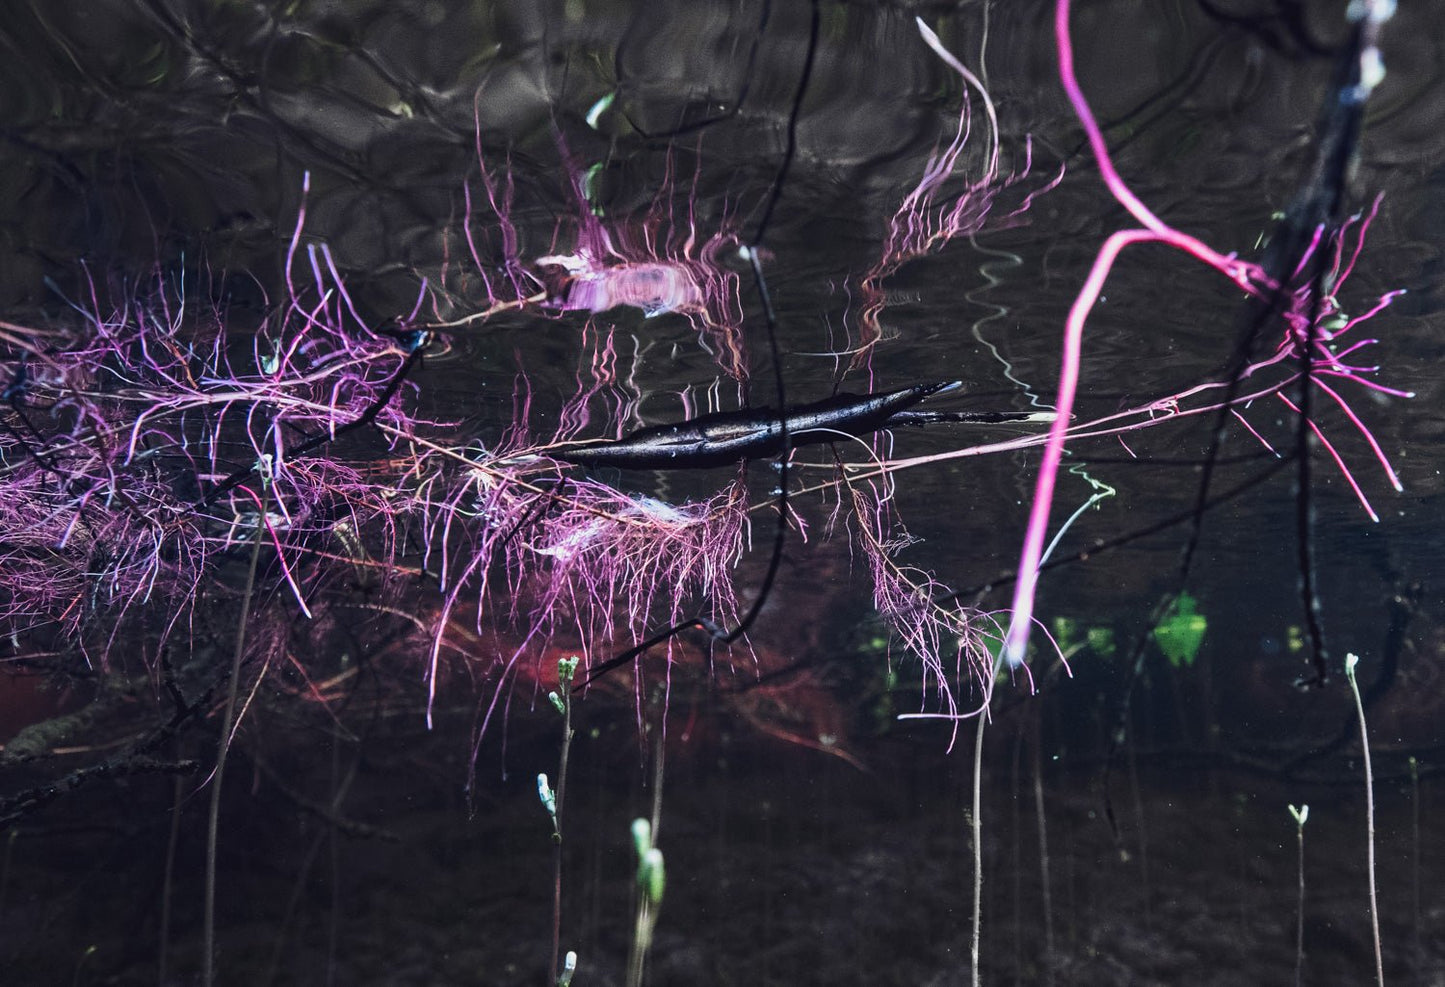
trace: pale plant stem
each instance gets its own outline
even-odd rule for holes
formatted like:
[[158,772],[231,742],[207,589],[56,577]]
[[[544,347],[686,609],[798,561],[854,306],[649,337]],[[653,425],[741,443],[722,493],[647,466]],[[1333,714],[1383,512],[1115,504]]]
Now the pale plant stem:
[[[973,853],[973,906],[970,948],[971,987],[979,987],[980,975],[982,871],[981,779],[984,732],[989,718],[989,709],[995,684],[1010,660],[1006,637],[1000,648],[987,681],[984,699],[978,714],[974,755],[970,827]],[[1046,562],[1066,532],[1087,508],[1114,494],[1114,489],[1095,483],[1096,491],[1060,528],[1036,561],[1035,570]],[[1047,845],[1043,821],[1041,784],[1036,771],[1035,779],[1046,909],[1048,905]],[[1051,918],[1048,930],[1048,949],[1052,951]]]
[[166,987],[168,966],[172,908],[173,878],[184,796],[184,781],[178,774],[174,783],[173,801],[163,875],[161,907],[158,935],[157,980],[159,987]]
[[1012,924],[1013,964],[1015,985],[1023,982],[1023,928],[1022,903],[1023,873],[1022,848],[1023,838],[1022,811],[1023,807],[1021,779],[1020,775],[1026,723],[1020,718],[1015,737],[1011,768],[1010,803],[1013,815],[1010,821],[1012,857],[1010,867],[1012,874]]
[[1127,754],[1132,801],[1139,835],[1138,849],[1139,853],[1140,877],[1142,886],[1144,922],[1146,930],[1152,929],[1152,900],[1149,873],[1147,828],[1141,789],[1139,784],[1135,746],[1131,743],[1128,747]]
[[645,895],[639,904],[635,920],[632,950],[629,957],[626,983],[628,987],[641,987],[643,982],[646,952],[650,944],[650,929],[651,919],[649,907]]
[[970,829],[973,861],[973,894],[972,923],[970,943],[970,970],[972,987],[980,987],[981,916],[983,875],[982,870],[981,779],[984,732],[989,718],[989,708],[995,683],[1005,664],[1004,652],[1001,648],[988,682],[983,704],[978,714],[973,765]]
[[5,848],[2,861],[0,861],[0,918],[4,914],[10,867],[13,855],[14,845],[19,835],[19,829],[12,826],[5,842]]
[[1053,917],[1050,867],[1044,795],[1042,781],[1042,767],[1040,711],[1036,709],[1034,718],[1033,757],[1033,792],[1038,836],[1045,943],[1044,962],[1047,984],[1054,984],[1055,938]]
[[1417,961],[1421,955],[1421,880],[1420,799],[1418,761],[1413,755],[1409,760],[1409,767],[1411,782],[1412,830],[1412,938]]
[[[327,920],[326,987],[335,987],[337,980],[337,959],[341,920],[341,888],[343,879],[337,826],[333,824],[327,827],[327,835],[330,870],[330,913]],[[330,767],[332,795],[330,808],[333,818],[340,816],[344,788],[340,775],[340,751],[341,737],[338,731],[331,731]]]
[[3,857],[0,861],[0,922],[4,921],[10,870],[14,847],[19,834],[19,827],[12,826],[5,841]]
[[660,692],[655,695],[654,701],[657,719],[655,725],[653,779],[653,793],[652,808],[650,820],[653,844],[656,844],[660,827],[662,808],[665,759],[665,696]]
[[[250,562],[244,590],[221,730],[208,814],[204,890],[203,935],[203,987],[214,987],[216,861],[223,775],[230,748],[239,688],[240,671],[245,645],[248,619],[252,601],[264,528],[263,522],[268,500],[264,496],[261,500],[261,511],[256,525]],[[269,493],[269,483],[263,487]]]
[[1304,834],[1303,827],[1299,827],[1298,834],[1298,873],[1297,940],[1295,979],[1296,987],[1302,983],[1302,974],[1304,955],[1304,915],[1306,890],[1304,868]]
[[1308,805],[1304,805],[1298,810],[1292,804],[1289,809],[1297,824],[1297,862],[1298,880],[1296,937],[1296,958],[1294,982],[1295,987],[1301,987],[1304,957],[1304,923],[1306,892],[1304,858],[1305,841],[1304,826],[1308,816]]
[[558,779],[555,797],[553,861],[554,869],[552,941],[549,987],[555,987],[558,981],[558,968],[561,945],[560,939],[562,906],[563,838],[563,812],[571,741],[573,733],[571,723],[572,708],[570,674],[560,684],[558,693],[563,706],[563,730],[559,760]]
[[1371,920],[1377,983],[1383,987],[1385,982],[1383,970],[1382,948],[1377,895],[1375,849],[1375,812],[1372,768],[1365,713],[1355,674],[1355,667],[1359,659],[1355,654],[1347,654],[1345,664],[1347,676],[1355,702],[1359,724],[1366,784],[1367,832],[1367,863]]
[[984,731],[988,720],[987,699],[985,707],[979,714],[976,730],[972,785],[972,798],[970,819],[973,866],[972,926],[970,944],[970,970],[972,987],[980,987],[981,903],[983,877],[982,872],[981,828],[981,772]]
[[[653,900],[647,887],[638,887],[639,898],[634,929],[633,943],[629,955],[626,984],[630,987],[640,987],[644,982],[653,934],[657,919],[659,902]],[[665,756],[665,709],[662,693],[654,693],[653,701],[654,717],[651,727],[653,738],[653,794],[650,820],[638,820],[637,825],[647,825],[650,845],[655,848],[661,819]]]

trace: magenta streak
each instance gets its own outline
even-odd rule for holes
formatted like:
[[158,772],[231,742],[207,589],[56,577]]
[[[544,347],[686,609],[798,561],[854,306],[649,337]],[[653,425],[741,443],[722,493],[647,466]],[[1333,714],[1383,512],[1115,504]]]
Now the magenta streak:
[[472,225],[473,208],[471,191],[469,182],[463,182],[464,207],[465,213],[463,224],[463,232],[476,269],[482,279],[483,285],[489,299],[496,299],[475,241]]
[[1278,458],[1279,454],[1274,448],[1247,420],[1237,409],[1231,408],[1230,412],[1261,445]]
[[292,281],[292,271],[295,253],[298,246],[306,215],[306,201],[310,187],[310,175],[309,170],[303,173],[302,194],[295,227],[287,249],[285,268],[286,281],[290,297],[295,298],[295,290]]
[[1009,663],[1017,665],[1023,661],[1031,628],[1040,559],[1045,538],[1053,494],[1077,387],[1083,327],[1121,250],[1132,243],[1155,241],[1166,243],[1210,265],[1253,296],[1271,283],[1260,266],[1222,255],[1200,241],[1168,226],[1141,202],[1126,185],[1112,163],[1104,138],[1076,79],[1069,27],[1070,0],[1057,0],[1055,27],[1061,82],[1089,140],[1107,189],[1146,229],[1116,232],[1106,240],[1095,260],[1089,276],[1071,308],[1065,329],[1062,364],[1056,402],[1057,416],[1050,429],[1030,511],[1013,602],[1013,611],[1003,650]]
[[271,538],[277,554],[277,558],[283,573],[294,594],[302,613],[309,619],[313,617],[305,602],[300,589],[292,574],[288,564],[279,538],[270,522],[263,504],[257,494],[244,484],[236,488],[246,494],[257,504],[259,523],[263,524]]
[[1259,283],[1268,284],[1269,280],[1259,266],[1220,254],[1197,239],[1178,232],[1164,223],[1136,197],[1123,181],[1113,164],[1101,131],[1075,77],[1073,52],[1068,25],[1071,0],[1059,0],[1056,10],[1055,27],[1061,82],[1087,136],[1098,163],[1101,176],[1112,195],[1145,227],[1163,240],[1219,270],[1251,294],[1257,294]]
[[1313,384],[1332,398],[1368,443],[1396,491],[1403,491],[1403,487],[1397,475],[1374,436],[1337,392],[1316,377]]
[[[1301,254],[1297,266],[1289,277],[1296,278],[1302,274],[1319,246],[1324,234],[1325,226],[1319,225],[1314,230],[1309,244]],[[1307,288],[1301,288],[1299,292],[1303,295],[1307,292]],[[1334,267],[1338,268],[1338,256]],[[1337,254],[1339,249],[1337,244],[1336,249]]]
[[[327,244],[323,243],[320,248],[328,269],[331,275],[337,291],[359,328],[369,331],[366,323],[357,312],[347,291],[343,280],[335,265],[332,253]],[[338,317],[338,329],[341,321]]]
[[[1111,235],[1099,251],[1087,280],[1071,308],[1065,328],[1062,363],[1055,405],[1056,416],[1050,427],[1030,512],[1018,573],[1009,628],[1005,636],[1004,653],[1010,663],[1015,666],[1022,662],[1031,626],[1038,572],[1057,474],[1067,435],[1078,384],[1083,326],[1100,293],[1115,260],[1122,249],[1133,243],[1165,239],[1147,230],[1126,230]],[[1068,0],[1061,0],[1060,6],[1065,8]]]
[[1356,237],[1355,244],[1348,262],[1336,278],[1336,283],[1342,283],[1350,276],[1363,249],[1365,238],[1372,223],[1376,216],[1383,197],[1382,193],[1375,197],[1368,212],[1362,217],[1356,216],[1359,221]]
[[[1392,303],[1394,299],[1406,293],[1406,289],[1399,289],[1382,295],[1374,306],[1361,315],[1349,320],[1335,335],[1336,339],[1348,332],[1358,324],[1371,318]],[[1366,342],[1376,342],[1376,340],[1369,340]]]
[[[1330,454],[1359,501],[1371,519],[1378,522],[1379,518],[1343,460],[1333,445],[1313,420],[1305,419],[1311,430]],[[1300,408],[1281,392],[1276,396],[1296,413],[1300,415]]]

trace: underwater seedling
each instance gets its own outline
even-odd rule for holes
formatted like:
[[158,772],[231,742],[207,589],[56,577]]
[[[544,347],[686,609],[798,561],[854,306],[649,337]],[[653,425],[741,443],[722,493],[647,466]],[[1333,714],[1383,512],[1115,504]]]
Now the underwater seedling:
[[663,854],[654,844],[655,831],[647,818],[637,818],[632,825],[631,830],[637,861],[636,883],[638,902],[634,926],[634,934],[628,962],[627,987],[639,987],[643,983],[646,964],[666,884],[666,878]]
[[1414,949],[1418,957],[1421,950],[1421,856],[1419,766],[1418,759],[1413,755],[1408,758],[1408,766],[1410,778],[1411,810],[1412,860],[1411,872],[1412,878],[1412,928]]
[[[233,728],[237,720],[237,710],[242,662],[245,652],[248,623],[256,582],[256,576],[262,541],[262,525],[256,524],[252,540],[252,548],[235,640],[215,764],[210,786],[206,845],[203,926],[202,982],[207,987],[214,983],[215,965],[215,916],[216,870],[222,783],[233,738]],[[263,490],[269,495],[269,461]],[[267,501],[263,498],[260,510],[264,517]]]
[[1345,672],[1354,699],[1360,731],[1360,738],[1366,788],[1367,832],[1367,866],[1371,923],[1377,980],[1379,987],[1384,987],[1381,935],[1378,906],[1375,858],[1375,813],[1372,766],[1364,706],[1356,678],[1356,669],[1359,659],[1355,653],[1347,653],[1344,664]]
[[972,798],[969,818],[973,871],[970,946],[970,982],[973,987],[980,986],[980,972],[983,866],[982,831],[982,755],[985,730],[990,718],[988,707],[996,681],[1008,666],[1002,655],[1002,649],[998,648],[980,715],[977,719],[972,770]]
[[1297,912],[1295,982],[1296,987],[1301,983],[1304,955],[1305,889],[1305,827],[1309,814],[1309,805],[1303,804],[1297,808],[1291,803],[1288,809],[1297,826],[1298,868],[1298,891]]
[[549,982],[566,987],[576,963],[576,952],[570,952],[562,974],[558,972],[563,894],[563,813],[571,742],[573,738],[572,715],[573,698],[571,688],[580,660],[577,656],[559,659],[557,667],[558,689],[548,693],[549,701],[563,719],[556,790],[552,790],[545,772],[538,775],[538,791],[540,800],[548,813],[552,826],[554,876],[553,901],[552,946],[549,958],[550,968]]
[[1086,648],[1099,658],[1107,661],[1113,659],[1117,653],[1116,633],[1114,627],[1103,624],[1085,624],[1078,619],[1057,615],[1050,621],[1050,627],[1055,643],[1064,657],[1069,658]]
[[1197,601],[1187,593],[1181,593],[1153,630],[1153,637],[1160,650],[1175,669],[1192,667],[1198,655],[1208,624],[1206,617],[1197,611]]
[[578,953],[569,950],[564,957],[562,968],[555,981],[557,987],[569,987],[577,968],[578,960]]

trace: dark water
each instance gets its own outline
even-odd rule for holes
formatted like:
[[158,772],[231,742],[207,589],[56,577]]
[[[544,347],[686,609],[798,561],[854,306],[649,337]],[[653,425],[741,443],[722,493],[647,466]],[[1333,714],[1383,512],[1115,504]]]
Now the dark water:
[[[1063,320],[1102,240],[1128,219],[1107,193],[1057,81],[1049,4],[820,5],[816,45],[808,4],[192,4],[120,0],[61,9],[18,2],[6,17],[0,198],[5,323],[64,326],[94,273],[123,292],[161,272],[208,286],[241,336],[255,331],[285,292],[284,257],[304,206],[304,244],[326,244],[361,319],[381,326],[408,315],[426,284],[428,318],[455,321],[486,306],[481,273],[500,284],[509,254],[478,163],[503,183],[520,259],[573,253],[585,222],[607,231],[630,260],[699,255],[711,237],[734,295],[705,319],[682,311],[523,309],[439,337],[407,393],[417,413],[456,423],[452,436],[496,447],[525,393],[531,433],[543,441],[570,421],[587,437],[775,399],[778,376],[792,402],[956,377],[946,408],[1021,411],[1053,400]],[[1340,304],[1357,314],[1385,291],[1408,290],[1368,325],[1383,384],[1416,393],[1408,402],[1341,386],[1401,475],[1397,494],[1337,408],[1319,418],[1381,517],[1371,522],[1326,454],[1315,453],[1314,546],[1332,678],[1308,691],[1291,468],[1206,514],[1189,589],[1208,625],[1197,659],[1177,668],[1151,643],[1137,680],[1128,657],[1177,579],[1188,527],[1174,526],[1051,571],[1040,587],[1040,619],[1069,658],[1070,675],[1041,652],[1032,697],[1022,676],[995,696],[981,760],[984,983],[1285,984],[1295,971],[1296,827],[1286,806],[1307,803],[1304,983],[1371,981],[1363,764],[1341,657],[1357,651],[1371,720],[1384,962],[1391,983],[1445,983],[1445,900],[1437,893],[1442,690],[1438,326],[1442,173],[1441,5],[1403,6],[1383,35],[1387,75],[1370,105],[1349,201],[1360,210],[1384,195]],[[834,490],[794,498],[799,521],[747,651],[711,654],[686,637],[669,680],[661,832],[668,876],[649,972],[653,984],[968,983],[974,726],[895,718],[937,704],[918,662],[876,614],[856,519]],[[424,639],[375,621],[383,601],[358,590],[326,647],[278,646],[279,672],[262,681],[228,768],[218,863],[218,983],[543,984],[552,930],[552,839],[534,777],[556,773],[558,721],[535,682],[569,649],[606,659],[613,641],[535,640],[513,680],[492,660],[519,647],[507,584],[485,616],[463,613],[428,731]],[[220,698],[155,756],[203,765],[177,782],[143,767],[76,775],[164,722],[170,710],[136,643],[108,686],[33,658],[40,638],[8,633],[7,664],[73,674],[5,679],[6,735],[59,709],[87,711],[37,759],[4,763],[3,789],[45,804],[13,823],[0,882],[0,948],[18,983],[155,983],[198,983],[206,809]],[[1297,191],[1343,30],[1338,4],[1087,4],[1073,16],[1079,75],[1126,181],[1161,217],[1224,251],[1250,254]],[[636,895],[629,823],[653,810],[655,709],[615,675],[578,702],[565,812],[563,946],[581,954],[575,984],[623,983]],[[1242,320],[1239,292],[1182,256],[1153,245],[1125,254],[1089,324],[1077,416],[1089,421],[1223,376]],[[897,558],[955,591],[995,584],[1014,569],[1039,456],[1025,450],[949,460],[898,473],[889,530],[915,539]],[[998,114],[1002,174],[1014,174],[976,236],[959,235],[883,277],[881,339],[869,350],[862,282],[883,256],[890,217],[956,129],[964,85],[918,38],[916,13],[985,81]],[[1206,416],[1070,445],[1089,477],[1117,491],[1071,527],[1057,552],[1077,554],[1190,509],[1216,419]],[[733,576],[744,610],[768,566],[776,475],[758,463],[745,478],[752,532]],[[204,662],[227,661],[246,552],[208,575],[223,590],[187,633]],[[625,494],[672,505],[711,496],[735,478],[731,468],[696,473],[602,472]],[[947,425],[896,431],[892,456],[944,453],[1023,433],[1020,427]],[[1213,482],[1223,491],[1256,474],[1270,456],[1234,425]],[[767,221],[762,243],[781,363],[772,363],[761,303],[737,249]],[[955,196],[986,167],[986,119],[973,93],[973,133],[949,187]],[[283,643],[296,610],[273,571],[255,624]],[[1276,448],[1291,449],[1297,419],[1270,397],[1247,417]],[[1057,525],[1095,489],[1067,474],[1054,507]],[[950,682],[961,710],[980,702],[966,674]],[[975,596],[987,611],[1009,606],[1007,584]],[[833,466],[798,467],[795,486],[831,479]],[[1128,744],[1112,744],[1131,679]],[[430,620],[437,600],[418,589],[406,600]]]

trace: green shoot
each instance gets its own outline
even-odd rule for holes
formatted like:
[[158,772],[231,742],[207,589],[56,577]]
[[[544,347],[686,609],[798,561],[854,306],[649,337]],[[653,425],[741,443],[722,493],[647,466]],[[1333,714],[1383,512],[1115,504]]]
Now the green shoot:
[[556,983],[557,987],[569,987],[576,969],[578,957],[576,951],[568,951],[564,960],[563,968],[557,978]]
[[1153,634],[1157,645],[1175,669],[1191,667],[1197,658],[1207,627],[1207,618],[1197,611],[1197,601],[1187,593],[1181,593],[1175,604],[1154,629]]
[[635,851],[638,858],[637,876],[638,904],[634,933],[634,939],[628,964],[627,987],[640,987],[666,883],[665,871],[662,852],[653,843],[653,828],[648,819],[639,818],[633,821],[631,829]]

